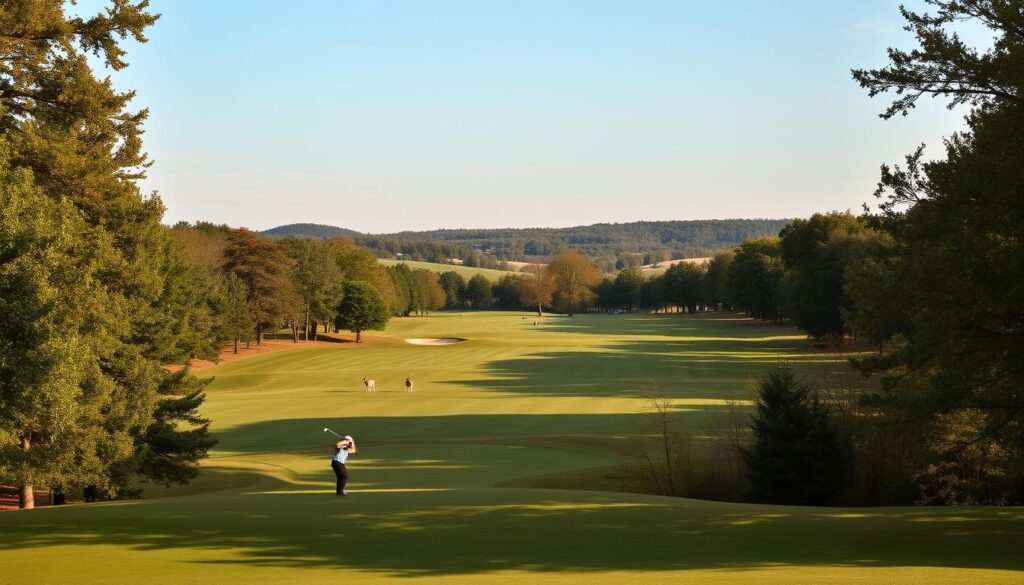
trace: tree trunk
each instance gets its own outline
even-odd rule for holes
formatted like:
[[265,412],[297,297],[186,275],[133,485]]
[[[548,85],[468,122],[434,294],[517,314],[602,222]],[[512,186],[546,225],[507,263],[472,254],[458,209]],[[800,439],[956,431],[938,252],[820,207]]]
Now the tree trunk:
[[[19,486],[19,508],[24,509],[31,509],[35,507],[34,491],[33,484],[25,483]],[[28,451],[31,447],[31,433],[26,433],[21,439],[21,447],[23,451]]]
[[356,342],[359,343],[361,342],[361,333],[358,329],[356,332],[355,330],[356,336]]
[[239,338],[236,336],[234,339],[234,354],[238,354],[239,352]]
[[541,317],[543,316],[542,308],[542,304],[538,304],[538,316]]
[[309,309],[309,304],[307,301],[305,309],[305,320],[304,337],[304,341],[309,342],[309,330],[310,326]]
[[256,328],[256,332],[257,340],[256,339],[257,346],[260,346],[262,341],[262,324],[257,324]]

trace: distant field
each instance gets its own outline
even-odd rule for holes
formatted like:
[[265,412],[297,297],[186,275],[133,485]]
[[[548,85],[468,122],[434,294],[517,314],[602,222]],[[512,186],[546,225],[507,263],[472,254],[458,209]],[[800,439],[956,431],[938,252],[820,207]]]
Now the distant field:
[[681,263],[704,264],[709,262],[714,258],[708,257],[703,257],[699,258],[692,258],[671,260],[659,262],[651,265],[645,265],[641,267],[641,271],[644,276],[651,277],[659,276],[665,273],[670,266]]
[[453,271],[458,273],[468,280],[477,274],[482,274],[491,281],[496,282],[502,277],[508,274],[514,274],[514,272],[483,268],[468,267],[455,265],[432,263],[428,262],[382,259],[378,259],[378,262],[386,266],[392,266],[399,263],[403,263],[414,269],[424,269],[439,273],[444,272]]

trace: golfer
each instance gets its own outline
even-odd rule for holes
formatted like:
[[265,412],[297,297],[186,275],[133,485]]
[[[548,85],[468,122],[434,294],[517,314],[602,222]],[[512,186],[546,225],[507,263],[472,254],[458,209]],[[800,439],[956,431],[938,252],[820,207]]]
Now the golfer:
[[405,385],[407,389],[408,392],[412,392],[414,384],[411,376],[408,376],[405,380]]
[[348,494],[345,488],[348,481],[348,474],[346,466],[346,462],[349,455],[356,453],[357,449],[353,437],[346,435],[335,443],[335,449],[331,464],[333,470],[336,476],[336,495],[344,496]]

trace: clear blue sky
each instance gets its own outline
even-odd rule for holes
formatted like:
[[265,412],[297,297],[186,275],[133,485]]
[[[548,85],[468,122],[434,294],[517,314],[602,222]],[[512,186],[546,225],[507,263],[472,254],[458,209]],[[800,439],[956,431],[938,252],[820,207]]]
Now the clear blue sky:
[[[113,75],[118,87],[138,90],[137,106],[150,108],[145,145],[156,163],[144,188],[159,191],[168,208],[166,222],[202,219],[261,229],[292,222],[327,223],[375,233],[440,227],[563,226],[609,221],[806,216],[818,210],[853,209],[870,200],[881,162],[897,162],[922,141],[938,156],[942,138],[962,126],[961,114],[931,103],[906,119],[883,121],[876,116],[888,102],[870,99],[850,79],[849,68],[884,64],[886,46],[910,46],[897,11],[898,0],[693,2],[684,0],[310,0],[290,2],[251,0],[153,0],[161,16],[146,45],[131,47],[129,70]],[[86,0],[77,10],[92,10],[101,0]]]

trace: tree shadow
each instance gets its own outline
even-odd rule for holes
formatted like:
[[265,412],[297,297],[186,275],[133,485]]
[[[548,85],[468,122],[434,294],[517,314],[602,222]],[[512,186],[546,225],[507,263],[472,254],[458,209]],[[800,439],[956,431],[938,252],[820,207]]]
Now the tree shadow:
[[1024,570],[1018,546],[1024,536],[1024,514],[1018,509],[953,509],[943,508],[849,511],[717,504],[665,498],[549,490],[487,489],[356,494],[344,499],[321,493],[266,493],[190,498],[187,505],[168,506],[169,500],[74,507],[52,514],[3,514],[0,524],[6,537],[23,549],[69,544],[119,546],[139,551],[188,550],[222,551],[223,558],[192,561],[200,563],[302,568],[317,567],[353,569],[398,577],[482,574],[502,570],[537,572],[630,570],[648,572],[684,569],[742,569],[785,566],[902,567],[941,567]]
[[674,398],[699,399],[712,401],[749,399],[749,385],[773,366],[785,361],[811,378],[834,376],[850,370],[842,356],[809,352],[806,344],[787,339],[712,339],[631,341],[613,342],[597,350],[567,351],[549,351],[518,358],[488,362],[482,365],[486,377],[448,382],[493,391],[553,396],[593,396],[614,397],[637,396],[641,388],[657,386]]

